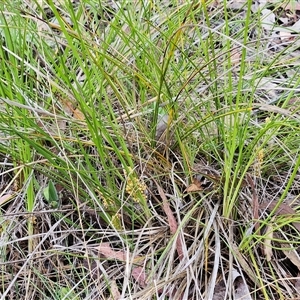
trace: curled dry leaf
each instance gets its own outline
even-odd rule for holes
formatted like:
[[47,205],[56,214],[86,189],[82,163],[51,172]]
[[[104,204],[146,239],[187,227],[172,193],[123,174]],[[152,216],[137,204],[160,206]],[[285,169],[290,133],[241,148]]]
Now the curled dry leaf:
[[241,299],[246,300],[252,300],[248,286],[245,281],[244,277],[242,277],[240,273],[235,269],[232,269],[232,275],[231,273],[233,283],[235,288],[234,299],[239,300]]
[[243,299],[244,300],[252,300],[252,296],[251,298],[250,293],[248,286],[244,280],[240,275],[235,281],[234,283],[235,287],[234,299],[239,300]]
[[193,180],[192,185],[191,183],[185,191],[189,193],[190,192],[202,191],[203,189],[201,185],[201,182],[196,178],[198,177],[194,177]]

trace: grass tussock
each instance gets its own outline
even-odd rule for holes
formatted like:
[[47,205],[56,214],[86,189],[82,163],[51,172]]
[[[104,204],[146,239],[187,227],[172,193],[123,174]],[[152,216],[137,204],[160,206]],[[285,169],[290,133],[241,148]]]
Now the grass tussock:
[[0,9],[0,233],[1,299],[232,299],[295,299],[299,293],[299,189],[300,184],[299,127],[299,35],[293,31],[292,42],[286,42],[274,37],[271,27],[266,25],[266,12],[282,18],[299,11],[271,2],[264,7],[254,7],[250,0],[238,5],[224,1],[50,1],[1,1]]

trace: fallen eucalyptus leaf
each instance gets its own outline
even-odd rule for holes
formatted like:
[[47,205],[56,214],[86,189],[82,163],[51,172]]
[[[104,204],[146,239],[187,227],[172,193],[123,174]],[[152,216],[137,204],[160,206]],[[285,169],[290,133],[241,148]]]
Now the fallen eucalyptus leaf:
[[[274,211],[275,215],[280,215],[293,216],[297,215],[297,212],[288,205],[284,203],[281,203],[277,208],[275,212]],[[267,202],[265,201],[260,204],[260,209],[265,210],[265,209],[271,212],[272,211],[274,210],[277,205],[278,202],[277,201]],[[300,232],[300,222],[292,222],[293,226]]]

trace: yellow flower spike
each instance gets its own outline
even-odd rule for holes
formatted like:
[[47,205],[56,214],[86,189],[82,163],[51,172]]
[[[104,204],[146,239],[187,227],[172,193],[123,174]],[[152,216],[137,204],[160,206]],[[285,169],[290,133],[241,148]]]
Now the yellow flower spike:
[[254,171],[254,175],[259,177],[261,176],[261,172],[262,166],[264,159],[264,149],[260,149],[259,151],[258,149],[257,155],[254,162],[253,167]]
[[258,153],[258,160],[260,163],[261,165],[263,163],[264,155],[264,149],[260,149]]
[[129,172],[125,171],[127,170],[124,171],[127,181],[125,189],[127,193],[131,196],[135,203],[136,202],[140,202],[141,196],[144,201],[146,200],[146,186],[144,182],[139,179],[131,168],[128,168]]

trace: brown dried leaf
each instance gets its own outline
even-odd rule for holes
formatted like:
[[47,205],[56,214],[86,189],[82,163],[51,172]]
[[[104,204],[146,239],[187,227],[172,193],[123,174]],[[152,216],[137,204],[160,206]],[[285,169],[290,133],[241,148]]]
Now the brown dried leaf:
[[266,229],[266,232],[263,246],[264,246],[263,250],[267,261],[271,261],[272,256],[273,252],[272,251],[272,247],[271,242],[273,238],[273,232],[274,232],[273,228],[272,223],[269,223]]
[[[178,227],[177,222],[170,207],[167,199],[165,194],[163,190],[155,180],[155,182],[156,184],[160,195],[163,201],[163,209],[167,216],[171,234],[175,235],[177,231]],[[179,260],[182,260],[184,256],[181,237],[178,234],[176,241],[176,249],[178,254]]]
[[281,244],[281,248],[286,256],[298,269],[300,272],[300,259],[299,255],[296,250],[297,249],[292,249],[291,247],[287,247],[287,245],[285,244]]
[[141,287],[146,287],[146,283],[147,277],[144,267],[135,267],[134,269],[133,267],[132,274],[133,278],[136,280]]
[[74,109],[74,104],[70,101],[66,99],[62,98],[60,98],[60,102],[62,107],[64,111],[65,112],[70,115],[73,115]]
[[61,104],[65,112],[70,115],[74,117],[75,119],[80,120],[85,120],[85,118],[84,114],[80,111],[78,107],[77,107],[70,101],[66,99],[60,99]]
[[187,193],[192,192],[200,191],[203,189],[197,185],[193,183],[186,189],[186,192],[189,192]]
[[111,280],[110,285],[110,289],[111,295],[108,300],[121,300],[121,295],[118,289],[118,287],[115,280]]
[[99,245],[98,249],[99,253],[105,256],[106,258],[111,259],[117,259],[121,261],[126,261],[126,253],[123,251],[114,251],[111,247],[109,243],[103,243]]
[[236,66],[240,64],[241,58],[241,52],[243,52],[239,49],[233,49],[230,51],[231,57],[230,55],[231,59],[231,62],[232,66]]
[[290,117],[293,118],[298,118],[298,115],[294,114],[292,114],[289,110],[273,105],[261,103],[257,104],[253,104],[254,107],[258,107],[259,110],[275,113],[280,114],[284,116]]
[[183,247],[181,237],[182,236],[178,236],[176,240],[176,248],[178,255],[179,260],[182,260],[184,256]]
[[[112,249],[109,243],[103,243],[99,245],[98,249],[99,253],[106,257],[108,259],[115,259],[126,262],[127,260],[127,252],[122,250],[116,251]],[[134,259],[133,259],[135,263],[143,263],[141,262],[145,259],[143,257],[139,256],[134,256]],[[130,260],[133,257],[131,253],[129,256]]]
[[76,108],[73,113],[73,117],[78,120],[83,121],[85,120],[85,117],[83,113],[77,108]]
[[[103,243],[99,245],[98,249],[99,253],[106,257],[108,259],[115,259],[126,262],[127,255],[125,251],[116,251],[112,249],[109,243]],[[132,275],[136,280],[141,287],[145,287],[146,285],[147,276],[145,272],[144,267],[138,266],[139,267],[134,267],[132,271]],[[135,256],[134,258],[134,262],[137,263],[137,262],[141,263],[143,260],[143,258],[139,256]],[[129,254],[129,259],[134,256],[130,255]],[[116,299],[121,299],[119,298],[113,298]]]
[[[297,215],[297,212],[288,205],[283,203],[281,203],[278,207],[275,212],[276,215],[283,215],[292,216]],[[278,203],[278,201],[266,202],[267,201],[260,203],[260,209],[264,210],[266,209],[269,211],[273,211],[277,205]],[[292,222],[293,226],[300,232],[300,222]]]
[[190,192],[202,191],[203,189],[201,185],[201,182],[196,178],[198,177],[194,177],[193,180],[192,184],[190,185],[189,186],[185,191],[189,193]]

